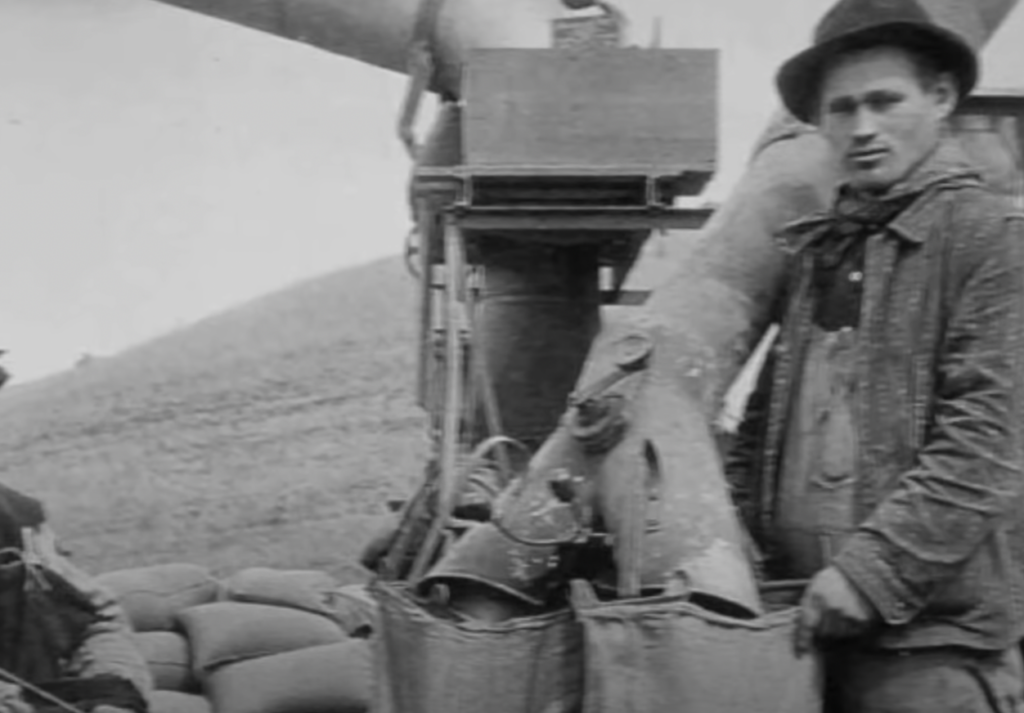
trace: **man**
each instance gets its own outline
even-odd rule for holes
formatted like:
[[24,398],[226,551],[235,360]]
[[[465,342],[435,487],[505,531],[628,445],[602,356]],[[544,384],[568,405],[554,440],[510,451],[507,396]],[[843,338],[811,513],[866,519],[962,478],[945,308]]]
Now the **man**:
[[53,532],[46,523],[42,503],[0,484],[0,713],[60,710],[57,700],[94,713],[146,713],[152,682],[146,663],[129,638],[130,627],[115,599],[58,552]]
[[776,81],[784,104],[799,119],[817,125],[833,152],[842,181],[830,212],[789,225],[780,239],[790,256],[790,275],[778,308],[779,337],[756,389],[727,468],[743,515],[764,550],[770,577],[810,579],[800,609],[796,643],[799,653],[820,645],[826,656],[829,709],[852,713],[1020,710],[1022,683],[1018,645],[1024,618],[1024,547],[1021,535],[1023,479],[1020,442],[1024,341],[1024,219],[987,189],[947,133],[947,119],[977,80],[977,58],[963,39],[938,27],[913,0],[843,0],[820,22],[813,46],[783,64]]

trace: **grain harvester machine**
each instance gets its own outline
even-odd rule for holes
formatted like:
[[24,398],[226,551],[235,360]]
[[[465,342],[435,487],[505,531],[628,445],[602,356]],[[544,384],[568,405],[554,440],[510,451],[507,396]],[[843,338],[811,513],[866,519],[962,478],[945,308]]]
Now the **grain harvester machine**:
[[[426,484],[406,506],[400,530],[383,565],[386,575],[418,580],[474,517],[486,521],[492,514],[485,491],[500,492],[557,428],[601,326],[602,304],[641,304],[646,296],[624,289],[625,277],[651,231],[700,228],[710,211],[677,206],[677,198],[698,196],[713,174],[717,147],[717,51],[628,46],[625,16],[609,3],[590,0],[280,0],[164,0],[169,3],[304,42],[385,68],[407,72],[411,78],[398,132],[415,159],[409,197],[416,224],[410,265],[420,282],[418,401],[429,411],[436,452],[428,465]],[[566,461],[595,456],[560,447],[547,449],[549,460],[524,507],[472,529],[486,540],[443,568],[444,581],[477,581],[534,604],[545,598],[531,583],[544,577],[553,552],[568,540],[585,542],[594,523],[594,489],[581,493],[583,465]],[[641,330],[618,341],[601,374],[573,397],[576,420],[571,438],[554,441],[561,446],[595,444],[618,428],[622,400],[603,400],[603,388],[648,364],[651,340]],[[664,513],[664,522],[712,522],[697,550],[724,540],[735,558],[737,531],[718,469],[698,466],[660,501],[683,508]],[[660,582],[666,568],[679,559],[675,544],[692,541],[686,534],[665,529],[647,579]],[[422,146],[413,137],[417,107],[427,89],[443,98],[436,122]],[[548,508],[554,531],[537,532],[530,522],[536,510]],[[485,495],[477,508],[459,506],[467,482]],[[656,448],[630,451],[656,472]],[[616,485],[602,506],[607,513],[630,488]],[[684,497],[692,484],[713,483],[705,499]],[[703,434],[698,409],[681,409]],[[485,562],[496,564],[491,572],[476,571]]]
[[[602,304],[644,301],[623,289],[624,277],[652,229],[698,228],[709,214],[677,207],[677,198],[699,194],[713,172],[716,144],[716,76],[714,51],[627,47],[624,17],[606,3],[576,0],[162,0],[411,76],[398,132],[415,157],[410,199],[416,224],[412,264],[421,286],[418,397],[430,414],[435,447],[424,488],[410,501],[385,567],[397,579],[425,576],[440,552],[450,552],[433,568],[452,580],[467,574],[524,601],[542,602],[554,543],[585,540],[596,509],[606,531],[628,544],[627,516],[640,491],[658,511],[659,533],[637,545],[646,555],[639,582],[619,582],[619,591],[657,585],[682,564],[735,605],[756,608],[713,441],[706,428],[738,370],[767,327],[768,308],[782,281],[782,264],[771,235],[788,221],[822,208],[834,185],[826,149],[814,130],[777,115],[757,144],[745,173],[709,222],[686,263],[650,297],[643,311],[648,322],[611,340],[599,322]],[[1000,189],[1019,196],[1022,97],[994,93],[969,103],[957,127]],[[921,0],[926,10],[981,48],[1012,9],[1017,0]],[[476,517],[490,522],[472,527],[457,515],[473,515],[473,503],[460,502],[466,483],[497,492],[528,456],[539,487],[519,498],[526,508],[477,508]],[[443,97],[438,119],[422,147],[412,137],[416,109],[426,89]],[[644,389],[618,400],[597,397],[645,369]],[[602,473],[596,498],[577,477],[581,460]],[[621,424],[638,413],[648,414],[622,436]],[[639,471],[639,481],[618,476]],[[573,419],[562,418],[571,400]],[[446,547],[465,529],[457,547]]]
[[[676,207],[676,199],[699,194],[713,174],[716,154],[716,52],[709,50],[621,47],[621,18],[604,5],[602,14],[553,20],[550,48],[472,49],[464,58],[458,102],[445,102],[426,144],[417,152],[411,194],[417,224],[413,270],[421,281],[418,399],[431,415],[436,454],[432,481],[410,505],[385,569],[393,576],[420,580],[444,544],[470,526],[463,517],[490,519],[495,498],[557,427],[571,400],[587,398],[573,391],[601,324],[601,305],[641,305],[647,294],[624,289],[625,277],[652,230],[697,230],[710,213],[705,209]],[[492,527],[502,521],[494,517],[488,532],[493,541],[441,567],[443,580],[478,581],[486,569],[485,583],[523,596],[524,590],[510,582],[512,566],[495,553],[504,545],[533,557],[548,555],[540,543],[551,538],[529,527],[519,535]],[[562,487],[550,480],[536,507],[548,507],[575,532],[571,474],[563,469]],[[642,341],[624,344],[623,363],[647,358]],[[592,400],[594,426],[608,415]],[[539,604],[545,597],[534,591],[526,597]]]
[[[601,324],[601,305],[642,305],[648,295],[624,289],[625,277],[652,230],[697,231],[711,215],[708,208],[678,208],[679,199],[698,195],[713,175],[716,151],[716,51],[621,47],[621,18],[604,8],[604,15],[552,20],[551,48],[470,50],[465,54],[457,101],[445,102],[426,144],[417,151],[410,196],[417,221],[414,269],[421,284],[418,395],[431,420],[436,452],[424,489],[410,503],[384,569],[391,577],[466,587],[484,584],[489,592],[542,608],[570,576],[586,576],[612,592],[660,591],[681,570],[693,591],[719,610],[757,612],[760,602],[740,528],[717,469],[690,468],[701,460],[700,432],[706,433],[708,412],[694,412],[650,384],[677,375],[663,354],[660,366],[650,366],[659,328],[644,328],[642,318],[617,330]],[[1021,200],[1024,157],[1024,96],[1008,92],[980,92],[963,108],[953,125],[994,186]],[[642,565],[625,574],[632,492],[640,491],[653,526],[633,546]],[[664,299],[642,315],[658,323],[673,306]],[[641,390],[618,387],[643,369],[649,373]],[[406,111],[400,133],[409,140],[410,114]]]

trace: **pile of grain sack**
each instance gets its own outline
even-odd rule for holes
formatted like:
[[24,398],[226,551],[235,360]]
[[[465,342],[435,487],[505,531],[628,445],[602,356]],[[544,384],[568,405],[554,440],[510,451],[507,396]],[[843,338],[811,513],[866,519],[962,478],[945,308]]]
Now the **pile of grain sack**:
[[156,686],[152,713],[362,713],[368,709],[372,684],[371,653],[367,639],[373,628],[375,605],[362,585],[341,586],[326,573],[306,570],[245,569],[224,580],[215,579],[206,568],[190,564],[171,564],[122,570],[101,574],[97,580],[117,594],[133,627],[137,644],[149,664]]

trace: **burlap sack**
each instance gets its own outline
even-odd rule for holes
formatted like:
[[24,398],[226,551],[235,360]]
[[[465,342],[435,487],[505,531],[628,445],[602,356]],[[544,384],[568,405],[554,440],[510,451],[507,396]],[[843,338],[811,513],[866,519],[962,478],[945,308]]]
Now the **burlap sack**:
[[373,711],[381,713],[578,713],[583,693],[583,649],[581,628],[568,609],[537,616],[516,618],[497,624],[446,619],[435,615],[400,585],[375,581],[370,590],[380,605],[379,628],[372,638],[376,678]]
[[134,643],[142,654],[154,679],[155,689],[162,690],[184,692],[193,692],[198,690],[198,684],[192,672],[189,642],[184,636],[177,632],[163,631],[133,633]]
[[153,693],[151,697],[150,713],[213,713],[213,709],[209,700],[204,696],[172,691],[162,691],[158,690]]
[[178,612],[190,607],[215,601],[219,593],[220,585],[205,567],[184,563],[174,563],[141,568],[120,570],[104,573],[96,578],[99,583],[112,591],[118,598],[134,629],[141,632],[173,630]]
[[331,616],[332,593],[339,587],[338,582],[327,573],[314,570],[286,570],[255,567],[239,571],[224,581],[223,596],[224,600],[289,607]]
[[378,605],[369,592],[366,585],[348,585],[338,588],[331,593],[330,608],[332,616],[349,636],[365,638],[371,635],[376,629],[378,617]]
[[369,644],[365,640],[354,639],[341,643],[314,647],[223,666],[212,673],[206,685],[216,713],[363,713],[369,709],[373,677]]
[[216,602],[187,609],[180,613],[179,620],[190,641],[193,671],[201,682],[213,671],[226,664],[274,655],[300,649],[343,641],[348,637],[338,624],[327,617],[290,608],[235,602]]
[[754,619],[740,619],[712,612],[677,595],[599,602],[584,583],[574,582],[573,602],[584,631],[586,680],[583,713],[663,713],[670,710],[722,713],[820,713],[822,709],[821,661],[817,655],[795,657],[793,642],[796,607],[783,608]]

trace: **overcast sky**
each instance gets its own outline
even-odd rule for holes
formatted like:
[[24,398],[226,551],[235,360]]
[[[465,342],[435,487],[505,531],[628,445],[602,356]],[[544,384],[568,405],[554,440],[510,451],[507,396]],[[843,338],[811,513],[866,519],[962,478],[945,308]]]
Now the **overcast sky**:
[[[108,354],[294,281],[399,251],[408,223],[404,194],[409,165],[393,131],[405,78],[317,50],[145,0],[0,0],[0,347],[11,350],[5,361],[22,381],[66,368],[82,353]],[[781,60],[802,47],[830,0],[636,0],[621,0],[641,43],[655,13],[662,15],[665,46],[718,47],[721,51],[721,164],[714,194],[722,194],[739,173],[752,142],[776,106],[771,77]],[[1024,86],[1024,12],[1018,10],[986,53],[986,86]]]

